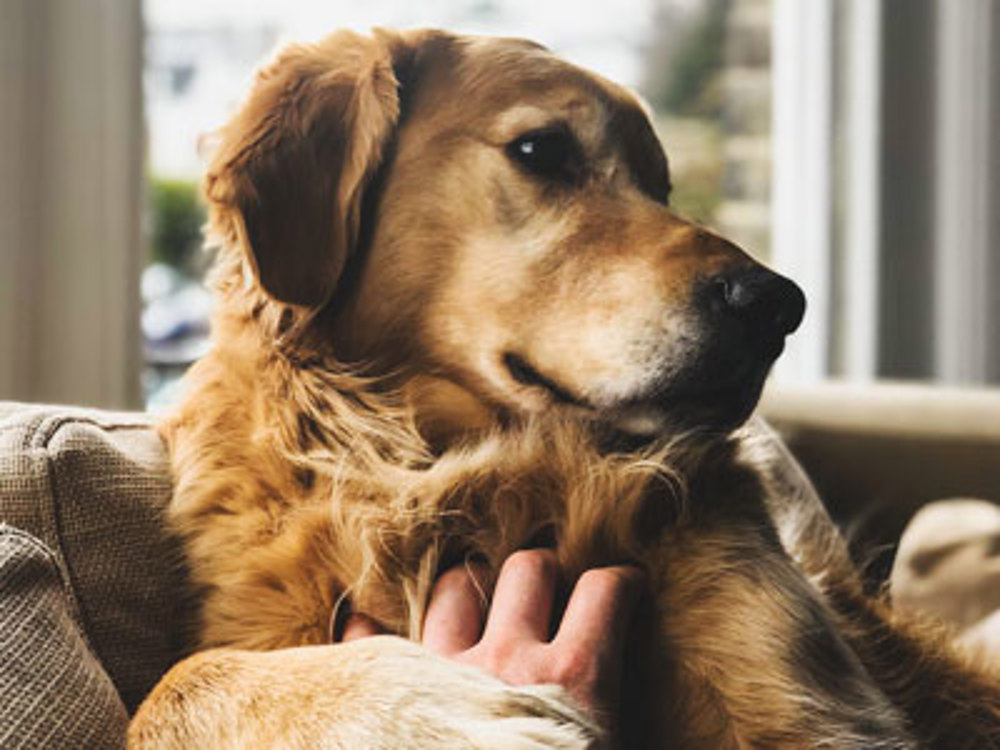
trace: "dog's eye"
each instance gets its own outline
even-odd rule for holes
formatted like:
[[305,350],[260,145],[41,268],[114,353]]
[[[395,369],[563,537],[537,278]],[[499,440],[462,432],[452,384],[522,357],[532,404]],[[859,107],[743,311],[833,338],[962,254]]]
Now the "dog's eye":
[[509,156],[529,171],[542,177],[569,181],[577,178],[580,168],[580,151],[575,139],[565,130],[546,130],[533,132],[519,137],[507,145],[507,152]]

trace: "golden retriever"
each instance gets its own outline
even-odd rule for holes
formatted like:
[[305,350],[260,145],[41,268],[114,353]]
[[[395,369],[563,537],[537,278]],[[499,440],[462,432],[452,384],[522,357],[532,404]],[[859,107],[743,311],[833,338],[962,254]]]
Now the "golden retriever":
[[[621,741],[628,748],[984,748],[1000,741],[997,683],[950,652],[944,638],[897,622],[884,601],[866,598],[839,537],[820,506],[789,490],[774,462],[749,455],[755,442],[738,429],[754,408],[767,371],[804,313],[802,292],[733,245],[672,213],[668,164],[641,104],[629,92],[526,41],[378,30],[370,36],[339,32],[316,44],[290,46],[260,72],[247,102],[222,131],[204,185],[217,254],[214,349],[190,372],[186,402],[164,427],[177,482],[169,519],[184,539],[194,580],[202,587],[199,653],[175,666],[145,702],[129,729],[132,747],[528,748],[600,746],[600,729],[557,687],[514,688],[472,668],[438,658],[404,638],[418,638],[430,586],[441,569],[474,553],[496,568],[509,553],[548,537],[570,578],[591,566],[631,561],[645,568],[652,590],[628,658]],[[343,596],[394,634],[344,644],[331,644],[331,616]]]

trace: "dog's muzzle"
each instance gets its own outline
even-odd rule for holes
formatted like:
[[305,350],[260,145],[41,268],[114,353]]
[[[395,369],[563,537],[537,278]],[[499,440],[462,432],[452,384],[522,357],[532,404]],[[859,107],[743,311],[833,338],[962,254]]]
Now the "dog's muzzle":
[[805,296],[798,286],[786,278],[756,264],[724,272],[702,280],[696,289],[693,302],[700,320],[701,344],[690,365],[677,376],[664,383],[659,392],[660,407],[670,423],[699,427],[733,428],[746,419],[756,405],[769,369],[784,348],[786,337],[797,329],[803,318],[806,305]]

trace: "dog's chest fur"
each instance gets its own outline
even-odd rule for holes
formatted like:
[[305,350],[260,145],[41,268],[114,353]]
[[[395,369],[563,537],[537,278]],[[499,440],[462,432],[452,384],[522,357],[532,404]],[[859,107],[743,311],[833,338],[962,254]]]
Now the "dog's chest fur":
[[[537,422],[490,432],[438,454],[430,453],[413,425],[410,413],[373,390],[364,380],[333,370],[320,360],[303,361],[248,346],[253,336],[247,334],[222,344],[193,370],[189,380],[193,389],[186,406],[166,427],[178,483],[171,509],[172,522],[187,542],[196,581],[207,587],[201,636],[203,644],[270,648],[328,640],[330,614],[341,594],[393,631],[417,637],[429,588],[440,569],[471,554],[485,559],[494,572],[508,554],[533,542],[554,540],[569,577],[595,565],[645,560],[657,547],[668,520],[691,516],[684,479],[672,467],[695,461],[694,450],[660,444],[636,454],[602,453],[588,428],[570,421]],[[716,446],[720,465],[731,459],[731,449]]]

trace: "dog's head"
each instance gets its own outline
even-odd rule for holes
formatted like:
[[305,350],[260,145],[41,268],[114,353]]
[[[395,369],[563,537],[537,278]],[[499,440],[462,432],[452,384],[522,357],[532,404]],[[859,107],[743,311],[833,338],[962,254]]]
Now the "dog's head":
[[755,404],[767,371],[803,315],[804,297],[794,284],[759,265],[734,245],[676,216],[669,207],[671,181],[666,159],[642,107],[628,91],[522,40],[459,37],[430,31],[399,33],[376,31],[372,37],[340,32],[315,45],[288,48],[260,74],[248,102],[227,127],[205,183],[216,230],[243,253],[253,280],[273,301],[311,312],[308,318],[335,357],[404,376],[427,411],[436,408],[454,421],[476,421],[482,413],[533,413],[562,410],[606,421],[629,433],[650,434],[675,426],[731,427],[744,420]]

